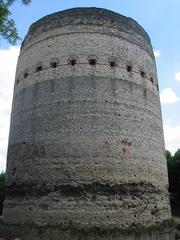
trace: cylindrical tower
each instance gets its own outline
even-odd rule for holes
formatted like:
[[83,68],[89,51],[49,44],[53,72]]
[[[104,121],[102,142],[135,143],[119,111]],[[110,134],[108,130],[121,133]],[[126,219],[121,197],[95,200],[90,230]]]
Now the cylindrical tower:
[[[152,233],[143,239],[160,239],[157,230],[168,239],[172,239],[172,235],[167,232],[167,224],[171,218],[168,191],[168,185],[166,163],[164,155],[164,141],[155,61],[149,37],[140,25],[132,19],[104,9],[90,8],[76,8],[52,14],[41,19],[32,25],[22,45],[17,67],[12,110],[8,154],[6,188],[6,196],[3,212],[3,224],[21,226],[21,231],[28,226],[34,226],[45,229],[40,234],[46,233],[42,239],[46,239],[48,228],[58,235],[52,239],[74,240],[81,239],[131,239],[121,236],[146,229]],[[25,239],[33,239],[34,233],[28,235],[23,232],[19,234]]]

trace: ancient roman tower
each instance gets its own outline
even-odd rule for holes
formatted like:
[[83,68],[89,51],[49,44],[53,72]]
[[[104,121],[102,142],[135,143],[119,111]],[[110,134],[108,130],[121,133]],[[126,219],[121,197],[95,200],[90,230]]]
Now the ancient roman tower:
[[40,234],[40,239],[77,240],[82,239],[95,240],[146,239],[173,239],[173,235],[168,225],[171,218],[168,191],[168,184],[166,164],[164,153],[164,143],[157,77],[155,62],[150,40],[147,34],[139,24],[132,19],[104,9],[90,8],[77,8],[51,14],[32,24],[22,45],[17,67],[14,91],[9,142],[6,185],[6,196],[3,212],[3,225],[16,226],[18,234],[23,239],[37,239]]

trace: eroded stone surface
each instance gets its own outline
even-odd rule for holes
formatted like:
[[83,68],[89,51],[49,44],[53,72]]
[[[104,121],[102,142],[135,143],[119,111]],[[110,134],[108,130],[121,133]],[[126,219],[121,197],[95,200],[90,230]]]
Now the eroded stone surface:
[[[134,224],[148,226],[159,224],[171,218],[169,201],[166,163],[164,155],[164,142],[158,88],[158,83],[155,62],[149,38],[142,28],[133,20],[106,10],[90,8],[69,10],[51,15],[33,24],[22,46],[17,68],[11,119],[11,126],[9,142],[6,187],[6,198],[3,211],[3,221],[7,224],[34,224],[38,226],[49,225],[65,226],[92,227],[125,229]],[[162,239],[173,239],[169,237]]]

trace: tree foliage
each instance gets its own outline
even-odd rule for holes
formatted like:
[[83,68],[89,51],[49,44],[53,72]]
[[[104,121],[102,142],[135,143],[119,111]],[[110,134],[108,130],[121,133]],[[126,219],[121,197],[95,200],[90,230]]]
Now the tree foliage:
[[180,215],[180,149],[178,149],[172,157],[171,153],[168,151],[166,151],[166,155],[168,171],[169,183],[169,190],[170,194],[171,206],[172,214],[179,217]]
[[180,164],[180,149],[178,149],[175,153],[173,157],[169,151],[166,151],[166,155],[168,171],[169,181],[169,190],[170,192],[175,194],[179,196],[180,197]]
[[173,157],[173,160],[178,164],[180,164],[180,149],[178,149],[175,153]]
[[0,216],[2,213],[3,203],[5,195],[4,185],[5,177],[5,173],[3,172],[1,173],[0,174]]
[[[16,0],[0,0],[0,36],[5,39],[11,44],[16,44],[17,40],[20,39],[18,35],[17,29],[14,21],[11,17],[11,13],[10,8],[15,1]],[[21,0],[24,5],[28,5],[31,1],[32,0]]]

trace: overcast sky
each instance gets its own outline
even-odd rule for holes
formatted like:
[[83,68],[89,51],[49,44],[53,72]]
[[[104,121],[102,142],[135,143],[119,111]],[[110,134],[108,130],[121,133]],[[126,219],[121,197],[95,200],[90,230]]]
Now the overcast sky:
[[[32,4],[30,6],[26,7],[22,5],[20,0],[17,0],[11,9],[13,17],[17,25],[21,38],[23,39],[28,30],[29,26],[35,21],[44,16],[51,13],[73,7],[100,7],[109,9],[130,17],[136,20],[148,33],[151,39],[155,54],[158,72],[163,119],[166,148],[173,153],[180,147],[180,0],[151,0],[147,1],[143,0],[83,0],[50,0],[32,0]],[[11,106],[15,72],[17,59],[21,42],[20,40],[16,46],[11,46],[0,38],[0,171],[5,170],[6,162],[6,155],[8,140]]]

